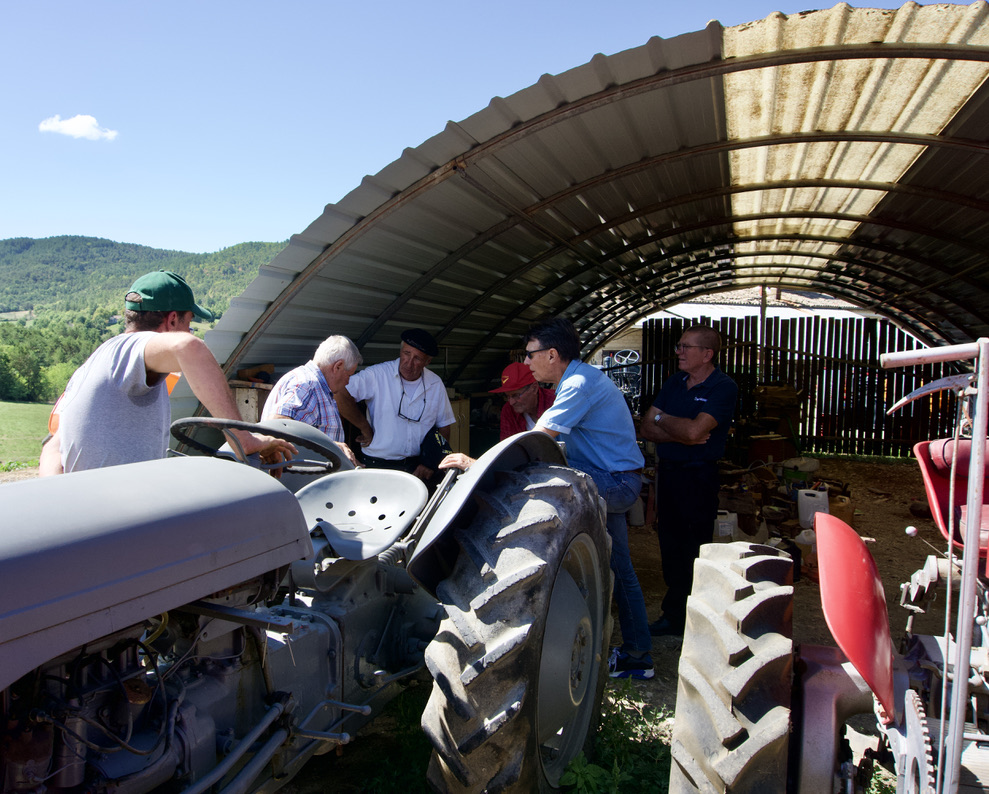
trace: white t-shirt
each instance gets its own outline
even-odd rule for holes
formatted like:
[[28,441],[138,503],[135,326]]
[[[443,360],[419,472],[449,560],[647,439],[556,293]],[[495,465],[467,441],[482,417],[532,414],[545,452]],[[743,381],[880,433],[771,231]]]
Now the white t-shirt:
[[348,391],[356,401],[367,400],[368,418],[374,432],[372,443],[363,449],[366,454],[377,458],[396,460],[418,455],[423,439],[434,426],[441,428],[454,424],[456,420],[444,385],[438,375],[425,368],[419,380],[413,382],[405,381],[399,373],[399,359],[371,366],[353,375],[347,387]]

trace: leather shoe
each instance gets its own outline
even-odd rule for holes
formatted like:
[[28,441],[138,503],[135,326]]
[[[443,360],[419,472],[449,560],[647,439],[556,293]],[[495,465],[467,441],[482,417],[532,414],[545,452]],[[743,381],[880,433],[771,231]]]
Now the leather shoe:
[[653,636],[683,636],[683,626],[675,624],[665,617],[661,618],[649,625],[650,633]]

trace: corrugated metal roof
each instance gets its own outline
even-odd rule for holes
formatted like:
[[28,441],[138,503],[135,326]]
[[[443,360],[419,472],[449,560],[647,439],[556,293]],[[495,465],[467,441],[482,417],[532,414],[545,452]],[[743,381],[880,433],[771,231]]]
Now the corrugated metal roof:
[[922,338],[953,342],[989,334],[987,199],[989,28],[985,1],[968,6],[907,4],[895,12],[836,5],[833,9],[767,19],[728,29],[713,21],[702,31],[666,40],[654,37],[641,47],[590,62],[501,99],[414,148],[323,212],[239,296],[206,340],[230,373],[247,364],[274,363],[279,373],[307,359],[325,335],[342,332],[357,341],[368,364],[395,357],[400,329],[419,325],[436,334],[442,349],[432,367],[463,392],[488,389],[527,326],[540,316],[562,314],[574,320],[587,352],[635,320],[686,299],[759,284],[831,294],[886,314]]

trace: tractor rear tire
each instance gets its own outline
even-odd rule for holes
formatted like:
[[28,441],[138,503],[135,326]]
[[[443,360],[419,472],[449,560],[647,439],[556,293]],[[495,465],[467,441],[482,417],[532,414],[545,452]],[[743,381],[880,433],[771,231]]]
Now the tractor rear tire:
[[693,588],[688,602],[671,747],[672,761],[669,791],[673,794],[685,792],[717,792],[721,794],[782,794],[786,789],[793,663],[792,646],[792,562],[788,556],[773,548],[749,543],[706,544],[695,562]]
[[454,532],[460,551],[451,575],[436,588],[447,613],[426,653],[426,663],[435,680],[421,724],[435,747],[428,770],[429,783],[439,792],[537,792],[555,789],[567,765],[583,749],[595,732],[607,673],[611,597],[610,544],[603,505],[590,478],[564,466],[535,465],[518,472],[499,473],[500,482],[490,491],[477,494],[481,505],[470,526]]

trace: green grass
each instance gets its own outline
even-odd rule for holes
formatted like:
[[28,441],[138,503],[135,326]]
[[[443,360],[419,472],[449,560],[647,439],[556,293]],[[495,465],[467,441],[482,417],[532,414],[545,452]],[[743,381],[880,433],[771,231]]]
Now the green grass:
[[591,758],[586,758],[582,752],[568,767],[561,780],[563,790],[579,794],[659,794],[667,791],[671,759],[669,743],[673,717],[669,712],[646,703],[637,692],[631,680],[617,681],[606,689],[601,718]]
[[8,471],[17,468],[37,465],[40,454],[41,443],[47,434],[47,424],[52,405],[45,403],[0,402],[0,470]]

